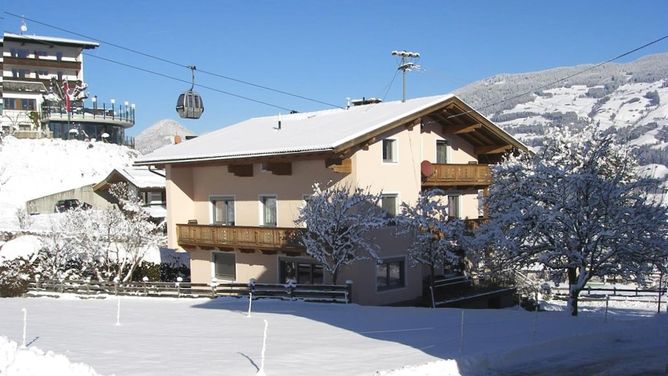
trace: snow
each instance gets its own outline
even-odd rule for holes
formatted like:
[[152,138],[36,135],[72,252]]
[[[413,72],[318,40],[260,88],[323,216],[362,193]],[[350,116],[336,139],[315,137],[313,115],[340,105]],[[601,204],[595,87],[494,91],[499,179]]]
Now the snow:
[[3,260],[13,260],[17,258],[21,258],[28,259],[42,248],[42,243],[39,238],[39,237],[31,235],[24,235],[11,240],[0,246],[0,265]]
[[[139,159],[137,163],[148,164],[157,161],[163,161],[242,157],[328,150],[352,140],[425,109],[435,106],[453,98],[453,95],[442,95],[407,100],[406,102],[397,101],[352,107],[348,109],[337,109],[305,113],[285,114],[281,116],[282,128],[277,130],[278,115],[253,118],[218,130],[182,143],[163,147]],[[249,145],[248,134],[253,133],[253,143]]]
[[22,349],[16,342],[10,341],[4,337],[0,337],[0,372],[6,376],[31,376],[54,375],[83,376],[94,376],[99,375],[89,366],[79,363],[72,363],[63,355],[55,354],[52,352],[43,352],[38,347],[33,347],[26,349]]
[[[668,314],[655,315],[656,305],[648,309],[621,306],[612,308],[607,319],[599,308],[583,309],[579,317],[572,317],[563,311],[533,313],[517,309],[485,310],[436,309],[403,307],[375,307],[262,299],[254,302],[252,317],[246,317],[247,300],[234,298],[203,299],[150,298],[120,297],[120,326],[116,326],[117,298],[81,300],[67,294],[58,298],[15,298],[2,300],[0,314],[0,335],[19,343],[22,336],[22,307],[28,310],[27,342],[31,351],[35,347],[67,356],[72,362],[86,363],[102,374],[133,375],[221,375],[255,375],[259,366],[264,320],[269,322],[265,369],[267,375],[380,375],[403,376],[490,374],[572,374],[581,365],[613,370],[612,375],[662,373],[668,365]],[[8,344],[0,341],[0,354],[7,353]],[[464,341],[460,336],[462,311],[464,315]],[[0,370],[7,366],[0,360]]]
[[0,229],[16,229],[16,209],[24,207],[27,200],[99,182],[115,168],[130,166],[139,153],[124,146],[99,142],[90,142],[54,139],[20,140],[13,137],[4,137],[0,146]]

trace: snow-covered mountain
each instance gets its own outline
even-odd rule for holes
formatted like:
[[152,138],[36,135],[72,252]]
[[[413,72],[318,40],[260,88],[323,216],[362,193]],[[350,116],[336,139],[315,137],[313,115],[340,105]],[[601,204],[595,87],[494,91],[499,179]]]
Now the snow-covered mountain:
[[[500,74],[468,85],[455,92],[471,105],[489,117],[504,129],[531,147],[539,145],[546,128],[569,124],[582,125],[588,122],[599,123],[602,129],[617,133],[624,139],[637,146],[641,163],[668,166],[668,53],[643,57],[631,63],[621,64],[611,63],[599,67],[584,65],[557,68],[543,71],[517,74]],[[567,81],[553,82],[572,75]],[[581,74],[573,75],[584,70],[588,70]],[[517,96],[527,92],[531,94]]]
[[163,146],[172,144],[175,136],[177,135],[182,137],[195,135],[195,133],[181,125],[177,121],[170,119],[164,119],[157,122],[137,135],[135,139],[135,146],[137,150],[143,154],[147,154]]

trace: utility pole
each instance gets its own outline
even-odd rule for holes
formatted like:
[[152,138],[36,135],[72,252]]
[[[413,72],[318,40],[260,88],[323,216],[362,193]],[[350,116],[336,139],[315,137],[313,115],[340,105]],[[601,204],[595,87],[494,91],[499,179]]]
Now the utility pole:
[[403,81],[402,102],[405,102],[406,98],[406,72],[419,69],[421,67],[413,62],[421,56],[418,52],[413,52],[401,50],[400,51],[394,50],[396,51],[392,51],[392,55],[401,57],[401,62],[397,70],[401,70],[403,73]]

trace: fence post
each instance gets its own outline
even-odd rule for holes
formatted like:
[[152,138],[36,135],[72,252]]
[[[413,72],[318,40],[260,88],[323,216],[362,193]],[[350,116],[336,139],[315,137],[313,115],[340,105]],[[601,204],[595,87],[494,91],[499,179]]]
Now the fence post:
[[460,333],[460,344],[459,353],[461,354],[463,353],[464,339],[464,311],[462,308],[461,312],[461,316]]
[[143,287],[145,295],[146,296],[148,296],[148,290],[147,283],[149,280],[150,279],[146,276],[145,275],[142,279],[143,283]]
[[606,294],[606,298],[605,313],[605,317],[604,322],[607,322],[608,314],[609,300],[609,296],[610,295]]
[[216,296],[217,280],[216,278],[212,278],[211,283],[211,297],[213,298],[217,297]]
[[435,298],[434,294],[433,285],[430,285],[429,287],[430,291],[432,306],[432,308],[435,308]]
[[177,291],[177,298],[180,298],[181,293],[180,292],[180,283],[182,282],[183,278],[181,277],[177,277],[176,283],[175,283]]
[[40,290],[40,276],[41,275],[37,274],[35,276],[36,285],[36,289]]
[[352,302],[352,291],[353,281],[351,280],[346,280],[345,282],[346,286],[346,290],[345,294],[346,302],[347,304]]

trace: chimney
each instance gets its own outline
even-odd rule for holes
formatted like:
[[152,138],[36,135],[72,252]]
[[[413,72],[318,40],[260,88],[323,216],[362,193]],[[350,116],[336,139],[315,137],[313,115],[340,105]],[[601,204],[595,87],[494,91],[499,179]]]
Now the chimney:
[[363,99],[354,99],[350,101],[351,104],[356,107],[365,105],[381,103],[383,99],[372,97],[368,98],[364,97],[361,98]]
[[182,139],[180,135],[176,134],[175,136],[174,134],[174,139],[173,143],[176,144],[177,144],[181,143]]

